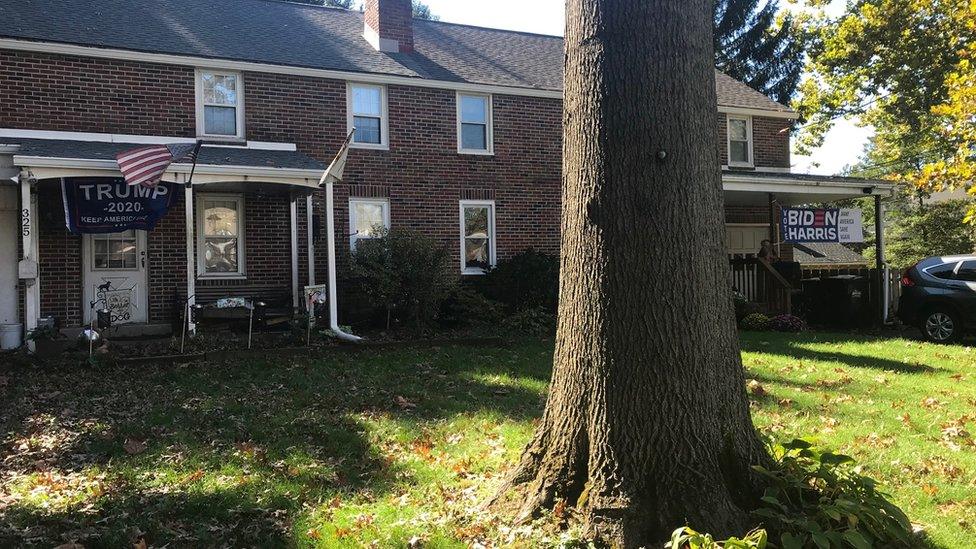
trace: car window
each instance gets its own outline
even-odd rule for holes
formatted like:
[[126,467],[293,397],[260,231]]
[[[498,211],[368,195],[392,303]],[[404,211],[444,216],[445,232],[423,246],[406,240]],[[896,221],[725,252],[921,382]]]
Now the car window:
[[946,264],[939,265],[926,269],[926,273],[937,278],[950,280],[955,278],[955,268],[959,263],[948,263]]
[[959,267],[956,272],[956,279],[964,281],[976,282],[976,261],[970,260],[972,261],[964,261]]

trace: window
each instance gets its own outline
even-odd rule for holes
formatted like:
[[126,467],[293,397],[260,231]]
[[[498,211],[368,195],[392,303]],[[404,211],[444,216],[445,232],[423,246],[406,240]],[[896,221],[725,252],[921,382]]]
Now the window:
[[207,194],[197,196],[197,231],[198,275],[209,277],[240,278],[244,276],[244,200],[242,195],[213,195]]
[[388,148],[388,133],[386,89],[382,86],[358,84],[349,84],[347,92],[348,98],[348,121],[349,131],[356,130],[351,145],[358,147],[384,149]]
[[752,120],[750,117],[728,116],[728,154],[730,166],[753,166],[752,126]]
[[934,277],[942,279],[951,280],[955,278],[955,271],[958,263],[948,263],[939,265],[925,269],[925,272]]
[[355,198],[350,200],[349,218],[350,222],[350,249],[355,251],[359,240],[379,238],[385,230],[390,228],[389,201],[384,199],[375,199]]
[[976,282],[976,261],[963,261],[956,271],[955,279],[968,282]]
[[138,249],[137,236],[134,230],[129,230],[121,233],[109,234],[92,234],[92,265],[94,270],[135,270],[137,266],[137,257]]
[[460,205],[461,239],[461,268],[463,274],[484,274],[485,270],[495,264],[495,238],[494,201],[462,201]]
[[492,97],[488,95],[463,94],[459,93],[457,97],[458,111],[458,149],[460,153],[473,154],[493,154],[492,104]]
[[196,98],[197,110],[196,114],[198,135],[204,137],[238,139],[244,139],[243,82],[240,73],[199,70],[197,74]]

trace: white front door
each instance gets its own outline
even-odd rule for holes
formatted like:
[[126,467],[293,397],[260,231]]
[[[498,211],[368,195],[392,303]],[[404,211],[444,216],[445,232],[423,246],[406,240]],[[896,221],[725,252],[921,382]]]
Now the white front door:
[[84,316],[86,324],[92,322],[92,302],[96,302],[94,310],[106,308],[111,312],[113,325],[148,322],[147,278],[146,261],[146,232],[131,230],[119,233],[84,235]]
[[20,205],[17,187],[11,186],[0,186],[0,324],[10,324],[19,323],[19,306],[18,243],[21,239],[20,214]]

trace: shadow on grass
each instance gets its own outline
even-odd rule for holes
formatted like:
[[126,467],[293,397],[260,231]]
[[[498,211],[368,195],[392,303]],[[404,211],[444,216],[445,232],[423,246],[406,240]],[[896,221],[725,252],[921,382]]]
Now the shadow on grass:
[[809,360],[823,362],[835,362],[851,368],[865,368],[904,373],[930,373],[939,370],[928,365],[918,363],[913,364],[872,355],[854,354],[836,351],[817,350],[806,347],[807,344],[822,344],[841,345],[845,343],[864,343],[865,340],[849,339],[814,339],[810,336],[791,334],[751,334],[750,337],[741,337],[741,348],[743,352],[760,353],[768,355],[777,355],[802,360]]
[[[189,545],[273,546],[287,544],[289,522],[308,505],[318,505],[332,497],[366,491],[373,497],[389,492],[395,482],[410,482],[411,472],[401,468],[370,441],[370,431],[378,423],[392,427],[406,440],[420,437],[429,425],[464,414],[527,422],[541,413],[551,357],[542,345],[526,353],[494,348],[448,348],[325,355],[319,358],[282,358],[194,365],[86,369],[30,368],[6,372],[10,405],[0,412],[0,429],[7,434],[0,444],[0,479],[51,472],[62,474],[85,471],[105,474],[106,490],[93,509],[77,503],[51,513],[21,501],[3,508],[3,498],[15,488],[0,480],[0,546],[43,545],[84,538],[87,546],[124,546],[118,539],[134,525],[151,535],[154,546],[182,540],[183,532],[193,532]],[[246,486],[200,493],[194,483],[210,483],[212,474],[245,480]],[[206,472],[206,479],[192,479],[196,471]]]

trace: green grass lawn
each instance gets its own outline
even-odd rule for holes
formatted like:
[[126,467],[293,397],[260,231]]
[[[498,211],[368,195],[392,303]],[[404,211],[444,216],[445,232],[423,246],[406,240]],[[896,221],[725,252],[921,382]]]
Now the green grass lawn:
[[[527,442],[542,407],[551,363],[551,343],[525,342],[503,346],[328,352],[318,359],[282,358],[191,365],[90,368],[0,366],[0,547],[31,545],[49,547],[73,540],[87,547],[123,547],[140,540],[157,547],[239,546],[398,547],[464,547],[474,544],[527,547],[559,543],[558,516],[542,520],[534,528],[509,526],[479,509]],[[864,474],[875,477],[939,547],[973,547],[976,540],[976,354],[966,347],[939,347],[902,339],[886,340],[822,334],[744,334],[743,347],[756,421],[763,432],[782,440],[800,437],[856,457]]]

